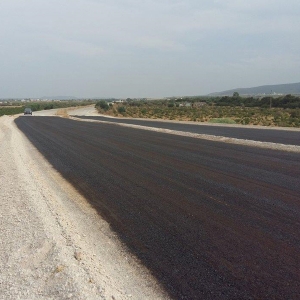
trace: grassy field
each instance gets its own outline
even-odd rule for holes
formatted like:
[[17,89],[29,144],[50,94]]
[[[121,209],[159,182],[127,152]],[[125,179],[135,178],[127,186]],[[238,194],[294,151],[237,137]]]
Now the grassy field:
[[18,107],[1,106],[0,107],[0,116],[6,115],[10,115],[22,113],[23,112],[25,107],[22,106]]
[[195,103],[184,102],[180,103],[168,100],[153,100],[151,101],[126,101],[122,103],[105,103],[101,101],[97,103],[96,107],[100,113],[118,117],[124,117],[145,118],[186,121],[201,122],[222,123],[233,124],[253,125],[272,126],[295,127],[300,127],[300,108],[260,107],[230,106],[217,106],[216,103],[194,102]]
[[52,109],[57,108],[65,108],[70,107],[83,106],[95,103],[94,101],[86,100],[82,101],[43,101],[35,102],[19,103],[19,105],[16,104],[12,105],[5,105],[1,104],[0,107],[0,116],[7,115],[12,115],[16,114],[23,113],[25,108],[27,107],[31,108],[33,112],[36,111]]

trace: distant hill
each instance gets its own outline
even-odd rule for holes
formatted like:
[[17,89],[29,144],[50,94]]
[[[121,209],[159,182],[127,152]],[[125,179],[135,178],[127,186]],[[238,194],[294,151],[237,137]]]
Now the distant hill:
[[289,84],[267,85],[262,86],[247,88],[238,88],[209,94],[209,96],[232,96],[234,92],[238,92],[241,95],[261,95],[280,94],[284,94],[282,95],[291,94],[300,94],[300,83],[293,83]]
[[41,97],[40,99],[47,100],[76,100],[77,98],[78,97],[68,96],[43,96],[45,97]]

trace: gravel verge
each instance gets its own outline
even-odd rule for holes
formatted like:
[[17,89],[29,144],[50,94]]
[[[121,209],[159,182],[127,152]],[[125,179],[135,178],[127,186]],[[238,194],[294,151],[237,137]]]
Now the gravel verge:
[[169,299],[159,285],[151,275],[127,250],[118,240],[116,236],[109,226],[74,188],[59,175],[16,127],[13,121],[15,117],[2,116],[0,120],[0,182],[1,186],[0,201],[1,214],[0,219],[0,260],[1,264],[0,285],[0,299]]

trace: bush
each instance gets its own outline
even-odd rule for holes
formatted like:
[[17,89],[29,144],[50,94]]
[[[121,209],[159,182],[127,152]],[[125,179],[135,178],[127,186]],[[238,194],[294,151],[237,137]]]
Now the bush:
[[121,113],[125,113],[126,112],[126,108],[123,106],[119,107],[118,108],[118,112]]
[[110,108],[109,107],[108,103],[104,100],[101,100],[97,102],[95,106],[97,107],[95,108],[99,108],[102,109],[106,111]]
[[10,115],[22,113],[24,111],[24,107],[0,107],[0,116],[6,115]]
[[54,107],[54,105],[53,104],[49,104],[45,106],[44,109],[45,110],[53,109]]

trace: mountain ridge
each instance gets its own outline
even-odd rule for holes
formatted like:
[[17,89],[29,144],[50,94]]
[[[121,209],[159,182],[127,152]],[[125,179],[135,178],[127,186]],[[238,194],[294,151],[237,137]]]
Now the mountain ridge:
[[264,85],[255,87],[245,88],[239,88],[227,90],[219,92],[216,92],[208,94],[210,96],[232,96],[234,92],[238,92],[241,95],[264,95],[285,94],[300,94],[300,82],[296,83],[281,84],[271,85]]

